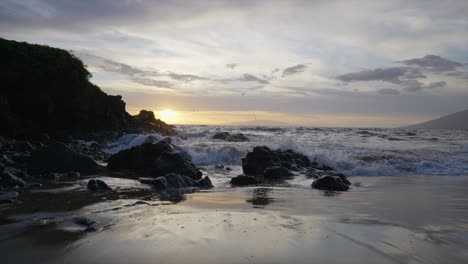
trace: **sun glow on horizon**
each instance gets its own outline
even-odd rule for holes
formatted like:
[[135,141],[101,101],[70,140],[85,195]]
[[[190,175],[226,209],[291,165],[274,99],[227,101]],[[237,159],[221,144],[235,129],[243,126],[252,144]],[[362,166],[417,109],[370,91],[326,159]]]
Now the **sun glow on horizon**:
[[164,109],[164,110],[157,112],[157,114],[161,120],[167,123],[169,123],[171,124],[177,121],[177,112],[173,110],[169,109]]

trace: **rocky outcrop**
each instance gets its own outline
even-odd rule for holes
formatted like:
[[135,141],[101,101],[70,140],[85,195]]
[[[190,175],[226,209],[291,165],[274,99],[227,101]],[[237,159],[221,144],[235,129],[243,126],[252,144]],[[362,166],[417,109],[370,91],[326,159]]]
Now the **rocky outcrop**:
[[230,183],[233,186],[240,186],[255,185],[258,183],[257,179],[254,177],[252,176],[241,175],[231,178]]
[[[258,146],[253,149],[253,151],[248,153],[245,158],[242,159],[242,167],[245,174],[248,175],[264,176],[266,169],[270,168],[269,175],[273,178],[280,175],[279,171],[281,170],[283,175],[287,177],[292,175],[285,170],[298,170],[307,168],[312,164],[308,157],[290,150],[272,150],[265,146]],[[278,169],[278,167],[282,167],[284,169]],[[271,171],[273,167],[276,171]]]
[[32,152],[29,160],[28,169],[32,174],[40,174],[50,172],[68,172],[73,171],[83,173],[94,173],[98,171],[99,165],[89,157],[79,154],[71,149],[66,145],[62,143],[54,143]]
[[2,83],[0,91],[0,135],[28,138],[46,133],[55,138],[60,138],[71,135],[80,135],[100,131],[116,131],[120,132],[139,131],[152,131],[164,134],[175,134],[173,127],[151,116],[148,110],[135,117],[126,112],[125,103],[119,95],[107,95],[100,88],[89,81],[91,75],[80,60],[68,51],[51,47],[7,40],[0,38],[0,56],[2,60],[0,64],[0,72]]
[[262,183],[273,183],[291,178],[298,175],[316,179],[312,184],[312,188],[323,190],[344,191],[348,190],[350,184],[346,176],[333,170],[333,168],[310,161],[308,157],[302,154],[289,150],[272,150],[265,146],[257,146],[242,159],[242,166],[244,174],[231,179],[231,185],[236,186],[241,186]]
[[197,180],[201,178],[202,174],[191,161],[190,156],[170,142],[170,137],[155,143],[146,143],[120,152],[111,156],[108,161],[108,168],[111,170],[130,170],[146,176],[155,177],[163,176],[171,173],[175,173],[180,175],[187,176],[192,179]]
[[250,141],[248,137],[241,133],[230,134],[229,132],[219,132],[212,136],[213,139],[217,139],[226,141],[231,142],[243,142]]
[[206,189],[213,188],[213,186],[209,177],[205,177],[201,179],[197,180],[193,180],[193,179],[187,176],[181,175],[175,173],[171,173],[164,176],[158,177],[154,179],[140,179],[140,182],[151,185],[156,189],[161,190],[171,189],[188,188],[193,188],[193,187]]
[[324,176],[314,180],[314,181],[311,186],[313,188],[321,190],[336,191],[347,191],[349,188],[348,184],[343,181],[339,176]]

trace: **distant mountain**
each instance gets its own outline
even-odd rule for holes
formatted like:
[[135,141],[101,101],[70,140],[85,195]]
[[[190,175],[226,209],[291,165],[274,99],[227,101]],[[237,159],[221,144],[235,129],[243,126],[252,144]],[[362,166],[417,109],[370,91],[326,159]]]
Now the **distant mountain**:
[[463,111],[452,114],[435,119],[425,122],[418,124],[412,125],[405,128],[418,129],[440,129],[463,130],[468,130],[468,109]]
[[225,124],[225,125],[244,126],[292,126],[294,125],[282,122],[281,122],[269,120],[253,120],[249,121],[239,122]]

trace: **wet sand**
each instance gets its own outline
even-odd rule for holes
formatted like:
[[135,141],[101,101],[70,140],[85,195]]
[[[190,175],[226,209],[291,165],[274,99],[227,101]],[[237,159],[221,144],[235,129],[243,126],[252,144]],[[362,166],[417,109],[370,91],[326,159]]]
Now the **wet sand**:
[[[63,191],[36,193],[15,208],[0,211],[0,251],[2,255],[2,263],[468,263],[468,176],[424,176],[400,177],[352,177],[353,187],[350,191],[341,193],[320,191],[300,186],[278,187],[216,188],[209,191],[197,191],[157,194],[130,180],[108,179],[109,185],[126,186],[116,197],[91,196],[75,184]],[[78,216],[86,217],[100,224],[97,232],[84,232],[83,227],[68,220]],[[70,198],[71,193],[75,193],[76,199]]]

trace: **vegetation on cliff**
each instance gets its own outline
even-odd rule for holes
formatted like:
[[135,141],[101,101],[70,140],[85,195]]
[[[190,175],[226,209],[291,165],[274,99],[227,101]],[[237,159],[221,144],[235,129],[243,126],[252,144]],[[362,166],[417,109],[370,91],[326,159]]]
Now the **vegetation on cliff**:
[[46,46],[8,40],[0,38],[0,56],[3,60],[0,64],[0,76],[2,83],[0,90],[0,135],[26,135],[36,133],[63,133],[76,134],[92,132],[107,131],[127,132],[134,131],[143,132],[140,130],[159,132],[163,134],[169,134],[174,133],[172,127],[154,117],[150,120],[132,116],[125,111],[125,103],[120,96],[114,96],[108,95],[97,86],[90,82],[91,75],[80,60],[68,51]]

